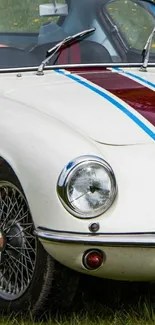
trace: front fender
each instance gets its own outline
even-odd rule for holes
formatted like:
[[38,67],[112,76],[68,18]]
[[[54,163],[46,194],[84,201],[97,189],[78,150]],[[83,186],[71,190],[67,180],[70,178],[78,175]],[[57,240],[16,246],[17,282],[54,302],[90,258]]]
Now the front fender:
[[[0,98],[0,156],[6,160],[12,168],[17,176],[21,184],[29,204],[33,219],[36,227],[41,226],[51,227],[56,230],[61,229],[68,231],[74,229],[81,232],[81,220],[73,217],[64,209],[57,196],[56,187],[58,178],[61,171],[68,162],[77,156],[89,154],[100,155],[100,152],[90,140],[61,122],[31,107],[6,99]],[[88,224],[91,222],[83,219],[82,226],[83,231],[88,231]]]

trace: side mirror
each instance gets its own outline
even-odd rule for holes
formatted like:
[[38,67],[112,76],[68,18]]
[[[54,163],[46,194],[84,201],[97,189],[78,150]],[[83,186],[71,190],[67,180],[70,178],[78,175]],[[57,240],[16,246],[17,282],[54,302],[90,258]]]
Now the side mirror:
[[46,4],[41,4],[39,7],[39,12],[40,16],[67,16],[68,14],[68,5],[66,4],[58,4],[57,5],[56,0],[53,0],[53,5],[52,3]]

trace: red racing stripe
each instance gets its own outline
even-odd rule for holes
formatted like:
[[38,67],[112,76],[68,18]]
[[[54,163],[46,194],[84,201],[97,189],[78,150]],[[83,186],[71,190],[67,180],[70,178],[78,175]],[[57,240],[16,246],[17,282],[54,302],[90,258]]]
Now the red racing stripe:
[[71,72],[76,74],[100,87],[105,89],[115,95],[122,100],[128,104],[139,113],[155,126],[155,93],[154,91],[135,81],[124,75],[122,75],[116,72],[113,72],[104,68],[92,68],[78,68],[66,69]]

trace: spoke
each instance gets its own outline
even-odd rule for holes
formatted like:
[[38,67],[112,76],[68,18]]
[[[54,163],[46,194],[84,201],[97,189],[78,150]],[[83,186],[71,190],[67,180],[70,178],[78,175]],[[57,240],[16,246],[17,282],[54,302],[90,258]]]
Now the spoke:
[[[6,244],[9,245],[9,247],[12,247],[12,249],[15,249],[18,250],[19,248],[18,246],[11,246],[10,244]],[[25,247],[22,247],[22,250],[26,251],[25,250],[29,250],[29,251],[32,251],[32,248],[28,248],[28,247],[25,248]],[[34,250],[34,252],[36,251]],[[0,262],[1,262],[1,259]],[[2,256],[0,255],[0,256]],[[1,253],[0,253],[1,254]]]
[[[4,209],[4,205],[2,205],[2,208],[0,210],[0,216],[1,218],[4,212],[5,214]],[[2,202],[1,193],[0,191],[0,202]]]
[[10,211],[10,209],[12,205],[14,209],[13,200],[14,195],[15,197],[15,193],[16,192],[12,191],[11,199],[8,194],[7,196],[7,205],[8,217],[12,211],[12,208]]
[[24,232],[23,229],[20,229],[22,230],[13,236],[7,236],[8,239],[9,237],[9,241],[10,241],[15,238],[22,234],[23,234],[24,237],[25,229],[29,228],[29,225],[28,227],[24,229]]
[[[26,250],[25,252],[25,256],[23,253],[23,257],[24,255],[26,259],[27,258],[27,259],[30,263],[33,270],[34,267],[34,264],[31,257],[30,256],[29,251]],[[25,247],[27,246],[25,245],[24,245]],[[26,255],[27,253],[27,256]]]
[[[12,205],[12,197],[15,196],[15,193],[13,189],[11,189],[11,190],[12,195],[10,199],[10,196],[8,194],[8,187],[7,189],[3,187],[2,186],[2,190],[6,193],[5,194],[4,200],[1,195],[1,199],[3,203],[3,204],[7,209],[7,211],[11,212],[9,210],[11,205]],[[10,204],[8,204],[8,200],[10,203]],[[7,202],[5,202],[6,199]],[[15,203],[16,205],[16,200]]]
[[13,283],[14,288],[13,290],[15,294],[17,293],[16,290],[17,285],[18,287],[18,283],[19,281],[22,287],[22,285],[19,275],[18,277],[19,272],[21,275],[21,272],[19,268],[18,269],[18,265],[16,262],[16,265],[13,259],[12,260],[12,255],[11,257],[8,253],[8,255],[10,258],[12,262],[16,267],[16,271],[12,266],[13,265],[9,263],[10,270],[11,268],[14,274],[14,280],[15,278],[14,283],[14,285]]
[[3,273],[1,273],[0,281],[0,283],[2,278],[3,278],[7,271],[6,272],[5,268]]
[[[20,263],[16,263],[16,267],[22,278],[23,275],[21,270],[20,269],[18,264]],[[11,254],[7,253],[7,254],[11,260],[13,264],[15,263],[13,257],[12,258]],[[22,268],[23,271],[23,264],[21,268]],[[12,266],[11,265],[11,267],[12,267]]]
[[25,232],[26,236],[25,239],[29,239],[33,240],[36,239],[35,235],[29,234]]
[[33,226],[33,224],[34,223],[30,222],[25,223],[27,222],[22,223],[21,221],[20,225],[23,226]]
[[35,253],[36,253],[34,249],[31,245],[29,241],[28,242],[27,238],[24,239],[26,239],[26,243],[35,255]]
[[21,267],[21,276],[22,290],[24,287],[24,273],[23,262],[24,264],[23,258],[23,254],[21,257],[22,266]]
[[14,219],[13,220],[11,224],[10,224],[5,228],[4,229],[5,232],[11,228],[16,222],[20,222],[20,220],[23,220],[28,212],[27,210],[26,213],[23,215],[22,216],[19,220],[17,220],[18,216],[19,216],[21,211],[22,211],[23,207],[22,206],[20,210]]
[[[19,265],[24,267],[25,271],[26,269],[27,268],[32,275],[33,271],[33,269],[32,271],[29,267],[28,269],[27,266],[28,265],[26,265],[19,260],[18,261]],[[11,259],[15,262],[17,262],[16,258],[14,256],[9,253],[9,255],[11,255]]]
[[[6,291],[8,287],[9,288],[11,284],[11,279],[13,274],[15,274],[15,271],[9,261],[8,263],[9,265],[8,272],[10,275],[9,274],[9,279],[7,279],[6,288],[5,287]],[[9,290],[10,292],[10,289]]]
[[[0,282],[2,278],[3,278],[7,271],[5,268],[5,264],[9,265],[8,264],[9,262],[10,256],[9,255],[6,250],[6,253],[9,257],[8,259],[6,259],[3,265],[4,267],[4,271],[5,272],[1,273]],[[2,264],[2,263],[1,262],[1,264]]]
[[16,295],[19,291],[18,285],[18,281],[20,281],[21,284],[21,281],[19,280],[18,273],[18,269],[17,267],[17,272],[15,274],[14,289],[15,290],[13,290]]
[[[1,226],[2,227],[3,227],[5,223],[6,223],[9,216],[13,209],[15,205],[15,203],[12,207],[12,209],[11,209],[9,214],[6,213],[6,216]],[[3,206],[4,206],[4,205],[3,204]]]
[[[31,258],[22,253],[22,247],[21,250],[17,249],[13,246],[9,244],[6,245],[8,246],[15,251],[21,255],[19,256],[24,256],[26,259],[32,263]],[[26,250],[28,249],[26,248],[25,248]],[[29,254],[29,253],[28,252],[28,254]],[[34,265],[33,266],[34,268]]]
[[22,217],[20,219],[16,220],[14,219],[11,225],[9,225],[5,228],[2,230],[5,231],[6,234],[9,232],[10,228],[14,226],[16,223],[17,221],[18,223],[26,217],[28,212],[25,212],[24,216],[23,214]]
[[24,256],[25,268],[27,276],[28,282],[30,281],[29,276],[29,272],[28,271],[30,270],[27,264],[26,256],[25,258]]

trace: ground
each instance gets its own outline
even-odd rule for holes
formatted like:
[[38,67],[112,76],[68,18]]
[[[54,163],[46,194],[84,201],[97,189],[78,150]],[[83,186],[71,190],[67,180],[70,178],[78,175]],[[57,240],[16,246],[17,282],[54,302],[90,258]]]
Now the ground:
[[[82,276],[81,286],[73,307],[70,312],[63,315],[57,314],[53,320],[50,314],[46,315],[48,320],[44,319],[36,324],[40,325],[112,325],[151,325],[155,324],[155,313],[153,296],[155,291],[155,285],[151,283],[151,286],[147,284],[134,283],[105,280],[90,277]],[[0,325],[30,325],[34,324],[34,320],[27,321],[16,316],[10,315],[8,318],[1,317],[0,321]]]

